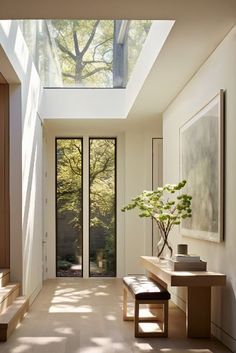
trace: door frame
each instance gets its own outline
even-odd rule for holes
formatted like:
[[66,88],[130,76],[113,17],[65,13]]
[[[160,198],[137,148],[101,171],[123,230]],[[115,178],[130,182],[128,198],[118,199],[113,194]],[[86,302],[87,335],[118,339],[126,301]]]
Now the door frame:
[[82,229],[82,265],[81,278],[83,278],[84,274],[84,242],[85,244],[84,237],[84,164],[84,141],[83,137],[73,136],[74,137],[69,136],[67,137],[65,136],[61,137],[59,136],[55,138],[55,256],[55,269],[56,277],[60,278],[57,275],[57,232],[58,228],[57,219],[57,215],[58,211],[57,206],[57,141],[60,140],[65,140],[76,139],[81,140],[82,152],[82,163],[81,167],[82,171],[82,179],[81,183],[82,191],[82,225],[81,223]]
[[[90,170],[90,140],[96,139],[99,140],[105,139],[108,140],[114,140],[115,142],[115,193],[115,207],[114,211],[115,215],[115,255],[116,261],[115,270],[115,274],[114,278],[117,277],[117,137],[113,137],[109,136],[110,137],[98,136],[100,137],[94,136],[89,136],[88,139],[88,161],[87,159],[88,167],[88,173]],[[90,217],[91,213],[90,204],[90,174],[89,172],[88,179],[88,204],[89,206],[88,221],[90,224]],[[88,255],[88,277],[95,277],[90,275],[90,262],[89,253]],[[89,225],[88,234],[88,251],[90,251],[90,227]]]

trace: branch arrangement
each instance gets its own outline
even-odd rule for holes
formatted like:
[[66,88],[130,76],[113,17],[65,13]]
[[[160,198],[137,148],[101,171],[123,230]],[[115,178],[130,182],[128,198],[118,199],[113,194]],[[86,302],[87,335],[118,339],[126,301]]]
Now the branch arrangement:
[[179,225],[181,222],[181,220],[192,216],[191,211],[191,203],[192,197],[187,194],[183,194],[173,197],[175,193],[180,191],[186,184],[186,179],[176,184],[168,184],[153,191],[148,191],[144,190],[141,194],[132,199],[130,203],[122,208],[122,212],[136,208],[139,210],[139,217],[149,217],[153,219],[156,223],[159,229],[160,234],[164,241],[162,247],[157,255],[159,258],[165,246],[169,248],[172,257],[172,249],[168,242],[168,235],[170,231],[175,225]]

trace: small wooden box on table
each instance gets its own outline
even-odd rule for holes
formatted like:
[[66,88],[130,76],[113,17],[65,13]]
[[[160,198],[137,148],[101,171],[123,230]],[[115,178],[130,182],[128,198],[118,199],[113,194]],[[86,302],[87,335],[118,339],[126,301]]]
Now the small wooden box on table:
[[[126,321],[134,320],[135,337],[168,337],[168,302],[170,298],[170,293],[164,288],[150,279],[145,276],[128,276],[123,278],[124,287],[123,298],[123,320]],[[163,318],[161,323],[163,327],[162,331],[150,331],[146,332],[140,331],[139,324],[147,322],[156,323],[161,321],[157,316],[151,317],[140,317],[140,304],[161,304],[163,307]],[[134,316],[127,316],[127,304],[128,292],[130,292],[134,299],[135,303]]]

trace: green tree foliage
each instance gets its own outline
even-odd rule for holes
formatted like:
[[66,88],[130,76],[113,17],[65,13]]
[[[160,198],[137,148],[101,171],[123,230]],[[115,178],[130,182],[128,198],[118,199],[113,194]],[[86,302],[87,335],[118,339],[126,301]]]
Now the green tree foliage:
[[[151,25],[152,21],[148,20],[130,20],[123,44],[119,44],[114,35],[114,20],[21,20],[20,23],[23,34],[41,78],[46,86],[61,86],[63,81],[64,85],[95,87],[112,87],[114,81],[115,83],[117,72],[112,68],[124,66],[122,82],[127,82],[127,70],[129,77],[131,73],[143,46]],[[122,21],[117,19],[117,23]],[[120,50],[123,45],[123,51]]]
[[110,86],[112,81],[112,56],[113,40],[114,22],[105,20],[52,20],[51,23],[53,27],[54,36],[58,49],[59,60],[61,64],[62,71],[64,82],[67,84],[98,86]]
[[95,236],[104,237],[105,243],[104,253],[107,263],[107,268],[108,272],[115,269],[115,193],[115,139],[92,139],[90,142],[90,228],[91,226],[90,234]]
[[[115,139],[90,139],[90,163],[89,167],[90,173],[90,235],[93,239],[94,236],[101,239],[104,247],[104,253],[107,263],[108,272],[115,268]],[[69,212],[73,217],[71,222],[74,228],[80,233],[82,230],[82,206],[81,202],[82,198],[82,144],[80,139],[59,139],[57,146],[57,206],[59,214]]]
[[159,229],[160,234],[164,241],[163,246],[157,256],[159,257],[163,250],[166,244],[170,251],[172,257],[172,249],[168,242],[168,235],[170,231],[175,225],[179,225],[182,219],[186,218],[191,217],[191,202],[192,198],[190,195],[184,194],[178,195],[175,199],[172,195],[181,190],[186,184],[186,179],[176,184],[168,184],[163,187],[159,187],[153,191],[148,191],[144,190],[141,194],[134,198],[132,200],[128,205],[123,207],[122,211],[130,210],[136,208],[139,210],[139,217],[151,217],[156,223]]
[[58,212],[62,213],[69,211],[73,216],[72,222],[74,226],[78,229],[79,233],[82,231],[81,224],[82,226],[82,206],[81,202],[82,198],[82,144],[80,139],[61,139],[57,141],[57,204]]

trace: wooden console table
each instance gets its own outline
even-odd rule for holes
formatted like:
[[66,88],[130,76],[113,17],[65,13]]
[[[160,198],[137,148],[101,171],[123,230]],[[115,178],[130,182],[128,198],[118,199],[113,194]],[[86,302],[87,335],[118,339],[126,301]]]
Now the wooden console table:
[[150,277],[164,286],[167,287],[167,285],[174,286],[182,286],[187,287],[186,318],[186,329],[188,337],[211,337],[211,286],[226,286],[226,275],[219,273],[204,271],[173,271],[169,269],[167,264],[161,262],[155,257],[141,256],[141,265],[148,271]]

